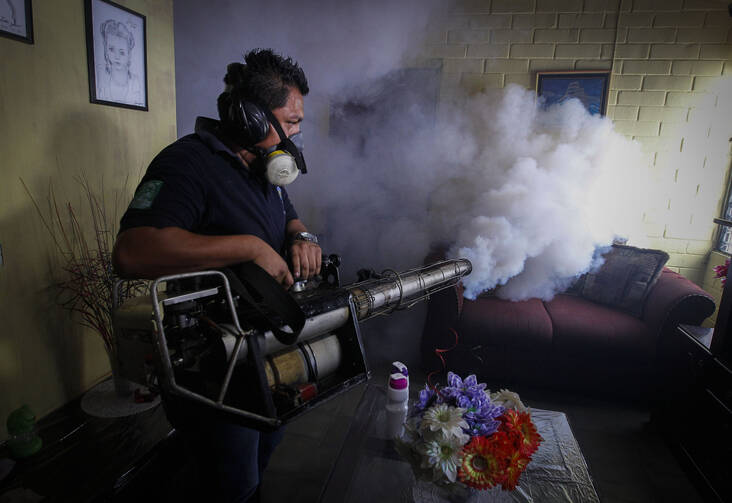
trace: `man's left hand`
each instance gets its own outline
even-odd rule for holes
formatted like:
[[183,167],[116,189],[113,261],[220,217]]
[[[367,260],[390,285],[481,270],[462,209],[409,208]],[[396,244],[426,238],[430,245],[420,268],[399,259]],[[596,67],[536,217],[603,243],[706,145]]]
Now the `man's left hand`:
[[322,249],[316,244],[308,241],[300,240],[294,240],[290,248],[290,254],[292,265],[292,273],[296,281],[302,279],[308,279],[320,273],[322,257]]

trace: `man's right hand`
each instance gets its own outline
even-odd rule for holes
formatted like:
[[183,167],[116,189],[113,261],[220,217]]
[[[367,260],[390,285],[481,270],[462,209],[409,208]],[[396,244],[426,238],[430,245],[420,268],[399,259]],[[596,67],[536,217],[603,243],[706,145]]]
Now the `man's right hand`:
[[259,247],[258,251],[253,261],[287,289],[294,283],[293,277],[289,270],[288,266],[284,259],[268,245],[263,242],[263,246]]

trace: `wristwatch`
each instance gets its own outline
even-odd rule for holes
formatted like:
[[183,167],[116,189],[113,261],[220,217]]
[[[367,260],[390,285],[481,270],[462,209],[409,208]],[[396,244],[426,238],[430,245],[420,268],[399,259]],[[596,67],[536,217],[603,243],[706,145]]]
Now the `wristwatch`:
[[291,236],[291,242],[298,240],[311,242],[318,245],[318,240],[317,236],[311,233],[307,232],[298,232]]

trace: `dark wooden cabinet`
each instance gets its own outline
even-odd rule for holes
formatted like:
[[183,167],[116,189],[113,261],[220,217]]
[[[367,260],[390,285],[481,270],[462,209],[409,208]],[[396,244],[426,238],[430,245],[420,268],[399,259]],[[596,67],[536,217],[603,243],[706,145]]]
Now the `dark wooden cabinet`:
[[705,496],[709,501],[727,502],[732,501],[732,370],[710,350],[714,333],[712,329],[680,325],[669,339],[663,355],[660,399],[654,412],[653,420],[661,429],[680,460]]

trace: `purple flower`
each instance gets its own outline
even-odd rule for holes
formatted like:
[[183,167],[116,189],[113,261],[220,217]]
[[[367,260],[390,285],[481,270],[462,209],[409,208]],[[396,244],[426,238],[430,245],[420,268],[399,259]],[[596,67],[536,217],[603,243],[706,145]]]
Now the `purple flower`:
[[440,396],[436,394],[434,390],[427,385],[425,385],[425,388],[419,392],[419,398],[417,403],[415,403],[415,410],[418,414],[422,412],[429,407],[436,403]]
[[505,411],[504,407],[492,403],[489,396],[485,391],[486,384],[477,382],[475,375],[470,375],[464,380],[452,372],[448,372],[448,385],[440,390],[441,394],[449,404],[466,409],[463,417],[469,426],[465,432],[473,436],[478,435],[490,435],[496,431],[500,423],[495,419]]
[[446,399],[453,399],[457,404],[457,399],[462,396],[466,396],[472,399],[485,394],[484,390],[487,386],[483,383],[478,383],[475,374],[469,376],[464,380],[452,372],[448,372],[448,386],[442,388],[441,393]]
[[492,420],[487,423],[483,423],[477,422],[470,424],[469,422],[469,429],[464,431],[471,436],[488,436],[496,432],[500,425],[500,421]]
[[491,434],[497,427],[499,422],[495,419],[505,412],[505,410],[503,406],[493,404],[489,398],[479,405],[474,415],[473,422],[489,425],[495,424],[495,428],[492,429]]

